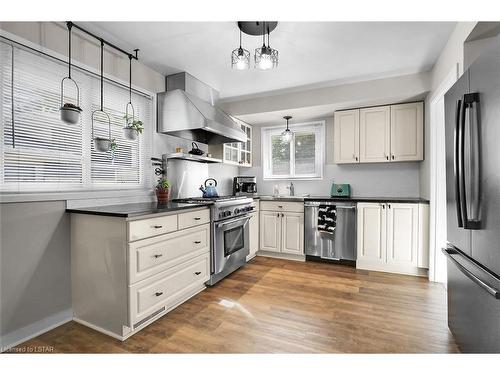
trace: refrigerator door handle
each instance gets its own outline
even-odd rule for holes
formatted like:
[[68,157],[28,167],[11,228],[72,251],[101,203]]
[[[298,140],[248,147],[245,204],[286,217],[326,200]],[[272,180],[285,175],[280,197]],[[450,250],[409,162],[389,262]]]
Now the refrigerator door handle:
[[459,164],[460,156],[460,148],[459,143],[461,130],[460,121],[461,107],[462,101],[458,99],[456,107],[455,123],[454,140],[454,155],[453,159],[454,163],[454,171],[455,193],[455,202],[456,206],[457,222],[459,227],[463,227],[463,222],[462,218],[461,205],[460,179],[460,162]]
[[[479,210],[479,191],[480,187],[479,170],[479,137],[478,133],[479,121],[478,111],[479,93],[470,93],[464,95],[461,117],[462,124],[461,129],[461,133],[462,137],[461,142],[461,178],[462,192],[463,196],[462,201],[462,211],[463,225],[465,229],[480,229]],[[466,184],[465,162],[465,143],[469,149],[467,164],[470,170],[469,177],[472,181]],[[468,211],[467,194],[471,195],[471,199],[472,205],[470,214]],[[465,125],[466,111],[468,114],[468,131],[466,132]],[[466,143],[466,133],[469,138]],[[472,113],[476,114],[473,119]]]
[[[448,248],[449,249],[442,249],[443,253],[454,263],[461,272],[478,285],[484,289],[490,294],[497,299],[500,299],[500,290],[496,287],[491,285],[486,281],[482,279],[464,265],[465,262],[472,264],[478,270],[475,272],[483,274],[486,278],[491,279],[495,283],[500,284],[500,279],[479,265],[470,261],[464,256],[456,250]],[[459,261],[460,257],[461,258],[465,259],[461,262]]]

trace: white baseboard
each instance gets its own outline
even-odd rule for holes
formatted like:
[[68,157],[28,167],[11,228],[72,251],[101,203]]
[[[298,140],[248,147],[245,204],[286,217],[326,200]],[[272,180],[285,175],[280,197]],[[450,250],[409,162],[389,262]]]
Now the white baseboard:
[[0,352],[6,351],[13,347],[40,335],[55,328],[72,320],[73,318],[73,313],[71,308],[57,313],[38,321],[8,333],[0,338]]
[[305,262],[305,255],[299,255],[284,253],[279,253],[260,250],[256,253],[257,256],[261,256],[288,260],[299,261]]

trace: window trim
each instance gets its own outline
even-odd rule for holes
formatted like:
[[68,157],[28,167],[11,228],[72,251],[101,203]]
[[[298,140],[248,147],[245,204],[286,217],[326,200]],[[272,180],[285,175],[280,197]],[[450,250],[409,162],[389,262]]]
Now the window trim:
[[[288,126],[293,132],[310,131],[314,131],[316,136],[315,166],[319,173],[312,175],[302,175],[296,176],[294,172],[295,166],[295,158],[291,159],[291,174],[288,175],[278,176],[271,174],[271,139],[272,135],[280,134],[284,129],[283,125],[263,127],[261,129],[261,153],[263,173],[263,180],[322,180],[324,173],[325,147],[325,127],[326,121],[322,120],[298,123]],[[291,155],[294,151],[294,139],[291,142]]]

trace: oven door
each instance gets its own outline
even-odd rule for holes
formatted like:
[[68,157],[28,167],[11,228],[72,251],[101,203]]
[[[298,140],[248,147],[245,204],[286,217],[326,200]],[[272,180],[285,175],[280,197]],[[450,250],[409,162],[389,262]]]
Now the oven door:
[[249,222],[250,216],[246,215],[238,218],[214,223],[214,247],[211,268],[211,273],[218,273],[228,267],[232,267],[238,264],[245,263],[246,257],[249,253]]

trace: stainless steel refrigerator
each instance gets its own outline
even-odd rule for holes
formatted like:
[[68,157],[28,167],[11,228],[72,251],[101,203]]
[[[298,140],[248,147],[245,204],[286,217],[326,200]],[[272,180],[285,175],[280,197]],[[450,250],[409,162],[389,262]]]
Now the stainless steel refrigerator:
[[447,248],[443,250],[447,257],[448,285],[448,324],[462,352],[500,352],[500,83],[500,39],[486,49],[445,95],[445,124],[447,215]]

